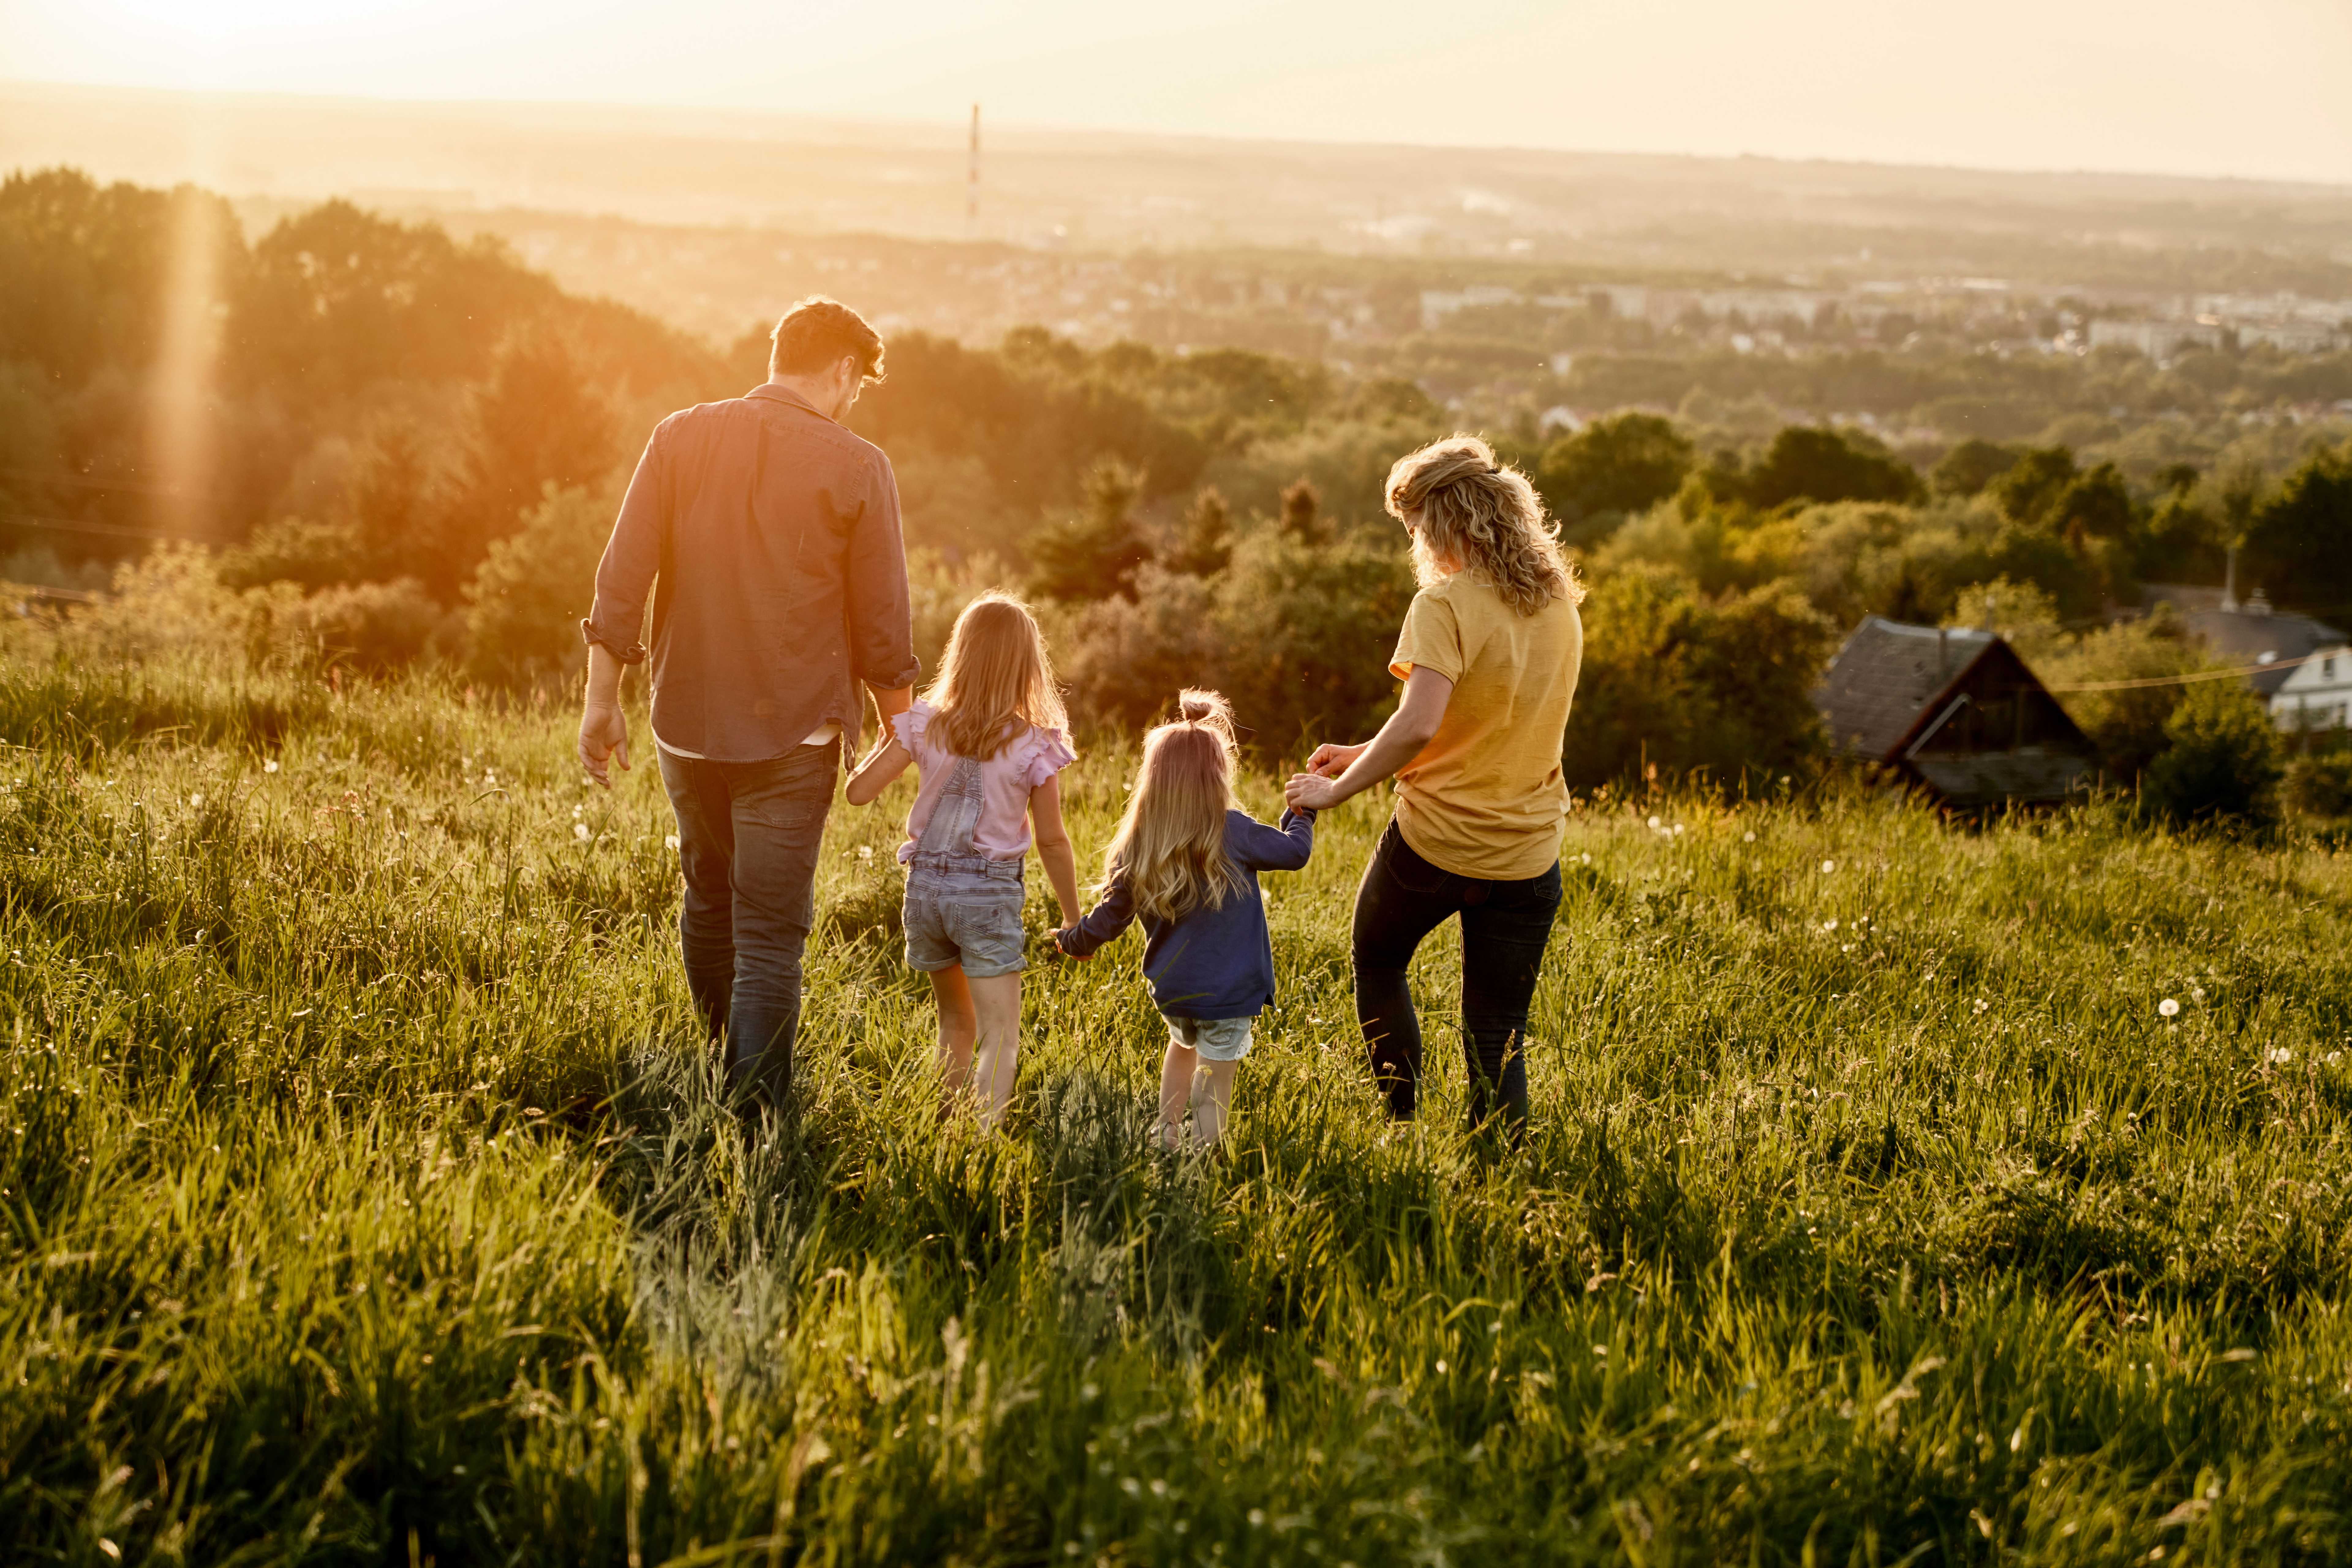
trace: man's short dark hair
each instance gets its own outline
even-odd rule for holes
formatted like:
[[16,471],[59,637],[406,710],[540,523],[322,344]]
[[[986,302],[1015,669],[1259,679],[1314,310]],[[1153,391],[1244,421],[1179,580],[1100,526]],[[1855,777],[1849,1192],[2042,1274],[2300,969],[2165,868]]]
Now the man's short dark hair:
[[793,304],[782,318],[772,334],[771,375],[807,374],[826,371],[843,357],[856,357],[867,382],[879,383],[884,375],[884,343],[879,334],[856,310],[829,298],[815,295]]

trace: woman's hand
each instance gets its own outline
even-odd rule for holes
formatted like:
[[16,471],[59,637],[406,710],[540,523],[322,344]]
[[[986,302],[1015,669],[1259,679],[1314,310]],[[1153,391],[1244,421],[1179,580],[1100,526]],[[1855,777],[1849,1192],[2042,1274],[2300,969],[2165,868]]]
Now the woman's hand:
[[1286,804],[1295,809],[1323,810],[1336,805],[1345,798],[1335,778],[1313,773],[1293,774],[1285,786]]
[[1339,776],[1369,745],[1370,742],[1350,745],[1342,745],[1328,743],[1319,744],[1305,764],[1308,773],[1327,778]]

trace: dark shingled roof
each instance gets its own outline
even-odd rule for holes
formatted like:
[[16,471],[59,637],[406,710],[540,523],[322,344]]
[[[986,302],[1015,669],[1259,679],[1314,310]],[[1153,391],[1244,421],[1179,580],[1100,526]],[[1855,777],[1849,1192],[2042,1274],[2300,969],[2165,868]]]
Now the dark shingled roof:
[[2266,699],[2275,694],[2295,666],[2281,662],[2305,658],[2323,647],[2345,642],[2347,634],[2328,624],[2304,615],[2273,609],[2258,592],[2235,608],[2224,608],[2225,597],[2221,589],[2168,584],[2149,584],[2144,592],[2144,602],[2151,608],[2166,604],[2179,611],[2190,632],[2203,638],[2222,661],[2238,666],[2282,665],[2275,668],[2263,668],[2246,678],[2248,686]]
[[1988,631],[1915,626],[1874,616],[1864,619],[1840,648],[1813,695],[1834,746],[1842,753],[1887,760],[1930,700],[1958,680],[1971,664],[1999,639]]

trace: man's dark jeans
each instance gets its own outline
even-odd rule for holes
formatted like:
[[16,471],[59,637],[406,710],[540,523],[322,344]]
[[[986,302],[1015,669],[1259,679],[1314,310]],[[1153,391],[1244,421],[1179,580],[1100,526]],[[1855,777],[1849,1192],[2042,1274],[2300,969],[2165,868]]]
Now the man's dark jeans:
[[752,1095],[780,1105],[791,1086],[793,1051],[799,1020],[803,949],[814,921],[814,882],[820,843],[838,771],[840,742],[796,747],[783,757],[759,763],[716,763],[659,752],[660,769],[677,816],[686,889],[679,921],[682,950],[689,989],[713,1041],[725,1041],[728,1086],[741,1102]]
[[1445,872],[1412,850],[1391,821],[1366,869],[1353,914],[1353,962],[1358,1017],[1393,1121],[1413,1118],[1422,1064],[1422,1037],[1407,984],[1407,968],[1419,943],[1444,921],[1458,913],[1462,922],[1462,1017],[1469,1086],[1469,1121],[1475,1129],[1501,1110],[1515,1142],[1523,1137],[1528,1105],[1524,1047],[1528,1011],[1554,917],[1563,898],[1558,863],[1539,877],[1520,880],[1484,880]]

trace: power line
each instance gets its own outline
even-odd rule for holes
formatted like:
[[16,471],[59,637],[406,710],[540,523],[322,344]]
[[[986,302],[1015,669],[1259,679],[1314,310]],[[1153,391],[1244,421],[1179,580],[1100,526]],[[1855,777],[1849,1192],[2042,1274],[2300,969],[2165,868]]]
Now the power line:
[[104,536],[143,539],[171,542],[199,543],[212,542],[185,535],[126,526],[20,514],[0,520],[0,525],[20,526],[83,532]]
[[2247,667],[2199,671],[2179,675],[2106,681],[2046,685],[2044,689],[2053,693],[2125,690],[2246,677],[2300,666],[2321,656],[2315,653]]
[[175,497],[188,493],[177,487],[129,480],[107,480],[76,473],[16,465],[0,466],[0,472],[45,483],[59,484],[91,489]]

